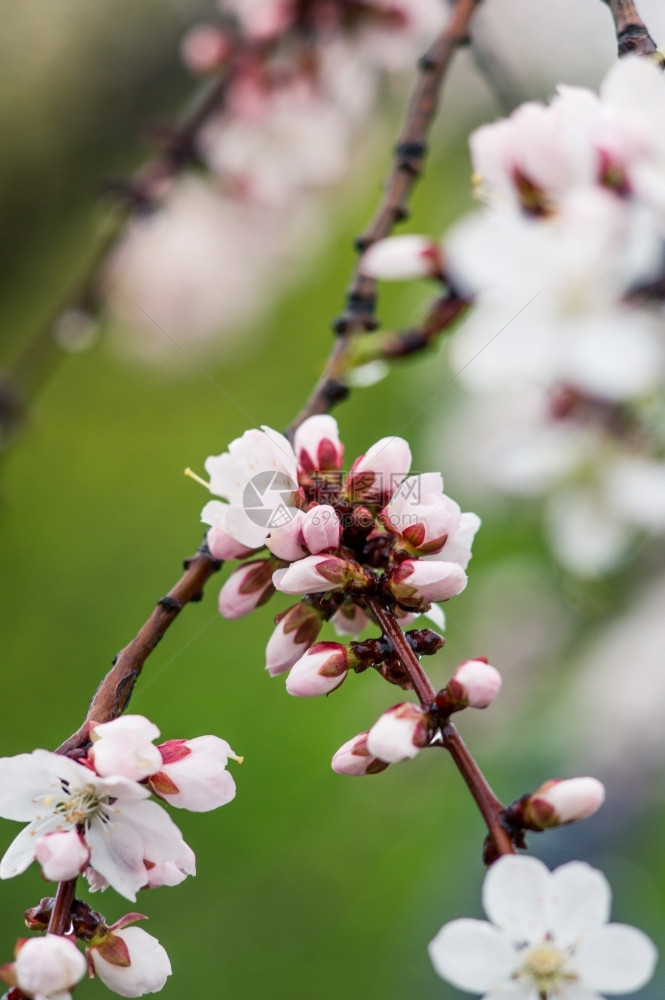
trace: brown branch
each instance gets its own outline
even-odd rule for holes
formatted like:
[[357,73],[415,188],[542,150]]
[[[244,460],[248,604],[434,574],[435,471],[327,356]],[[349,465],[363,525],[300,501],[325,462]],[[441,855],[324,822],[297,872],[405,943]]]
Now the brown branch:
[[47,933],[59,935],[64,935],[68,932],[71,922],[71,909],[75,896],[77,881],[77,877],[69,881],[59,883],[57,889],[53,907],[49,921]]
[[201,599],[205,583],[222,566],[221,562],[212,558],[204,542],[197,554],[186,562],[186,572],[165,597],[161,598],[151,615],[130,643],[120,651],[116,657],[112,668],[102,681],[93,698],[84,722],[77,732],[61,745],[55,752],[66,755],[74,755],[89,743],[89,727],[91,723],[107,722],[118,717],[126,708],[145,661],[185,605]]
[[[410,100],[404,123],[397,140],[394,159],[381,202],[368,228],[355,242],[359,255],[374,243],[390,234],[396,224],[408,217],[408,203],[411,192],[422,170],[427,150],[427,138],[436,113],[442,81],[457,49],[468,41],[468,29],[473,14],[480,0],[457,0],[447,23],[432,46],[419,63],[419,77]],[[344,379],[347,344],[352,334],[376,329],[377,323],[374,312],[376,303],[376,281],[362,276],[358,261],[347,289],[345,313],[334,324],[337,337],[323,373],[305,405],[286,431],[287,437],[292,437],[298,427],[308,417],[325,412],[348,395],[349,390]]]
[[383,633],[390,641],[394,650],[408,673],[413,687],[423,707],[428,708],[432,705],[436,696],[436,692],[422,666],[418,657],[409,644],[400,625],[392,612],[386,609],[378,598],[366,598],[365,602],[368,610]]
[[617,40],[619,58],[629,54],[652,55],[657,49],[656,43],[650,35],[637,10],[634,0],[602,0],[610,9],[614,21]]

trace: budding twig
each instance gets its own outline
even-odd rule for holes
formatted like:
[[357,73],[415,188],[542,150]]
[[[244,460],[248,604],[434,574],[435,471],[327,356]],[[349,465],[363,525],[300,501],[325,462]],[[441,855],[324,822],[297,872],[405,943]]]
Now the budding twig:
[[67,933],[71,923],[71,908],[75,898],[77,878],[68,881],[59,883],[55,898],[53,907],[49,921],[47,933],[59,935],[63,935]]

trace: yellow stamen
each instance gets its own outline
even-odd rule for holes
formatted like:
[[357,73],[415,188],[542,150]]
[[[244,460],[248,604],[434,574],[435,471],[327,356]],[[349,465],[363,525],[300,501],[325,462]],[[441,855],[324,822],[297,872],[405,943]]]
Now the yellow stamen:
[[207,482],[195,473],[189,467],[184,470],[185,475],[191,478],[208,489],[210,489],[210,484],[211,483]]
[[240,764],[242,764],[244,760],[244,756],[231,755],[231,759],[233,759]]

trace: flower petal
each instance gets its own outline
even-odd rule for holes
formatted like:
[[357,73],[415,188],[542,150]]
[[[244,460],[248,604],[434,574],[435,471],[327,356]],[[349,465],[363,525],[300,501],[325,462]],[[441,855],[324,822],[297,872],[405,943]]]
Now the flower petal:
[[[179,829],[164,809],[156,803],[151,801],[133,802],[130,808],[124,808],[117,822],[113,824],[114,829],[119,825],[130,827],[140,838],[144,848],[142,857],[146,857],[155,862],[162,861],[173,861],[187,853],[187,847]],[[94,868],[99,867],[93,862]]]
[[577,941],[581,934],[607,923],[610,915],[611,899],[611,891],[608,881],[601,872],[582,862],[575,861],[559,867],[552,873],[548,890],[546,912],[546,929],[552,933],[557,945],[569,945]]
[[530,942],[541,939],[547,929],[545,925],[545,910],[550,874],[545,865],[536,858],[521,856],[504,856],[492,865],[484,881],[482,894],[484,910],[491,921],[508,933],[514,942]]
[[[429,955],[437,973],[458,988],[472,992],[480,992],[499,986],[508,980],[518,963],[518,958],[509,936],[501,930],[484,921],[469,919],[459,919],[444,925],[428,946]],[[514,1000],[521,1000],[521,995],[517,994]],[[525,992],[524,1000],[529,996]]]
[[582,980],[591,987],[604,993],[615,994],[637,991],[651,979],[658,956],[657,950],[652,941],[639,929],[621,924],[609,924],[593,930],[581,940],[575,958],[575,964]]
[[86,833],[86,839],[91,851],[91,866],[119,893],[130,900],[135,901],[137,891],[148,882],[148,875],[143,861],[144,853],[141,839],[137,833],[124,823],[105,824],[100,821],[94,821]]
[[49,818],[49,822],[39,824],[35,822],[23,828],[10,845],[4,855],[0,864],[0,878],[10,878],[22,873],[29,867],[35,856],[35,848],[38,837],[36,833],[43,834],[54,831],[56,826],[59,822],[59,818],[54,815]]
[[17,821],[31,821],[40,810],[40,802],[35,800],[42,796],[54,780],[50,769],[46,767],[41,757],[33,753],[14,756],[0,759],[0,816]]

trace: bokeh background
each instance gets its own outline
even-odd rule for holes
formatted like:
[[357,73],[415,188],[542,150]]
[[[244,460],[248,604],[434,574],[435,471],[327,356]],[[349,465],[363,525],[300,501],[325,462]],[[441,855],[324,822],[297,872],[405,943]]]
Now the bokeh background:
[[[373,675],[352,676],[330,699],[294,700],[263,669],[263,652],[275,614],[290,602],[283,595],[242,621],[226,622],[216,614],[217,579],[210,581],[203,602],[187,608],[148,661],[131,706],[157,722],[165,739],[216,732],[246,758],[233,768],[239,789],[236,801],[211,815],[174,814],[198,858],[198,876],[177,887],[143,894],[137,905],[171,956],[174,973],[162,994],[331,1000],[341,995],[386,1000],[457,997],[431,970],[424,947],[442,923],[460,915],[480,916],[482,826],[458,775],[442,754],[427,754],[369,779],[347,779],[330,771],[330,755],[401,696]],[[127,357],[114,330],[106,330],[88,351],[65,355],[31,405],[22,433],[2,460],[0,514],[3,589],[0,604],[4,755],[54,747],[78,727],[98,681],[199,543],[203,491],[182,476],[252,425],[285,426],[320,372],[352,262],[351,242],[370,214],[388,161],[389,138],[401,111],[394,87],[368,126],[368,155],[330,195],[314,252],[230,350],[152,367]],[[403,434],[413,442],[414,470],[443,469],[448,493],[482,516],[467,591],[449,606],[446,647],[427,665],[442,685],[460,660],[486,654],[506,675],[502,695],[491,711],[460,719],[460,727],[499,796],[507,802],[552,776],[597,773],[608,781],[608,805],[581,826],[532,837],[533,850],[551,865],[579,857],[603,869],[613,883],[616,919],[641,926],[660,945],[665,939],[664,807],[660,701],[641,729],[630,708],[658,678],[640,676],[641,691],[631,691],[631,673],[642,664],[643,649],[612,638],[615,620],[640,603],[640,589],[663,562],[657,547],[612,577],[583,581],[557,567],[543,540],[538,504],[472,494],[457,445],[464,430],[461,396],[443,346],[426,357],[401,363],[384,382],[355,392],[337,413],[349,460],[385,434]],[[0,41],[0,125],[4,139],[0,175],[5,262],[0,274],[2,315],[0,363],[8,364],[26,338],[49,314],[89,251],[101,216],[94,199],[106,180],[127,175],[147,152],[140,136],[147,120],[178,113],[197,87],[178,62],[177,49],[185,29],[212,9],[208,2],[25,0],[4,8]],[[489,2],[481,37],[503,55],[525,98],[549,93],[556,81],[596,83],[614,56],[611,24],[600,4]],[[414,200],[413,231],[437,232],[471,204],[466,138],[470,126],[499,111],[466,51],[448,82],[429,171]],[[23,877],[0,885],[2,961],[23,932],[22,911],[48,892],[34,865]],[[386,289],[380,315],[388,327],[417,320],[425,291],[412,285]],[[112,921],[130,909],[111,891],[91,900]],[[605,682],[601,662],[619,644],[626,663]],[[661,1000],[665,989],[663,969],[640,997]],[[648,646],[656,670],[665,666],[663,635]],[[655,2],[643,5],[654,34],[665,25]],[[101,997],[106,988],[95,982],[80,985],[76,997]],[[7,844],[19,827],[3,821],[0,835]],[[584,669],[594,650],[602,669]],[[604,716],[606,695],[620,707]]]

